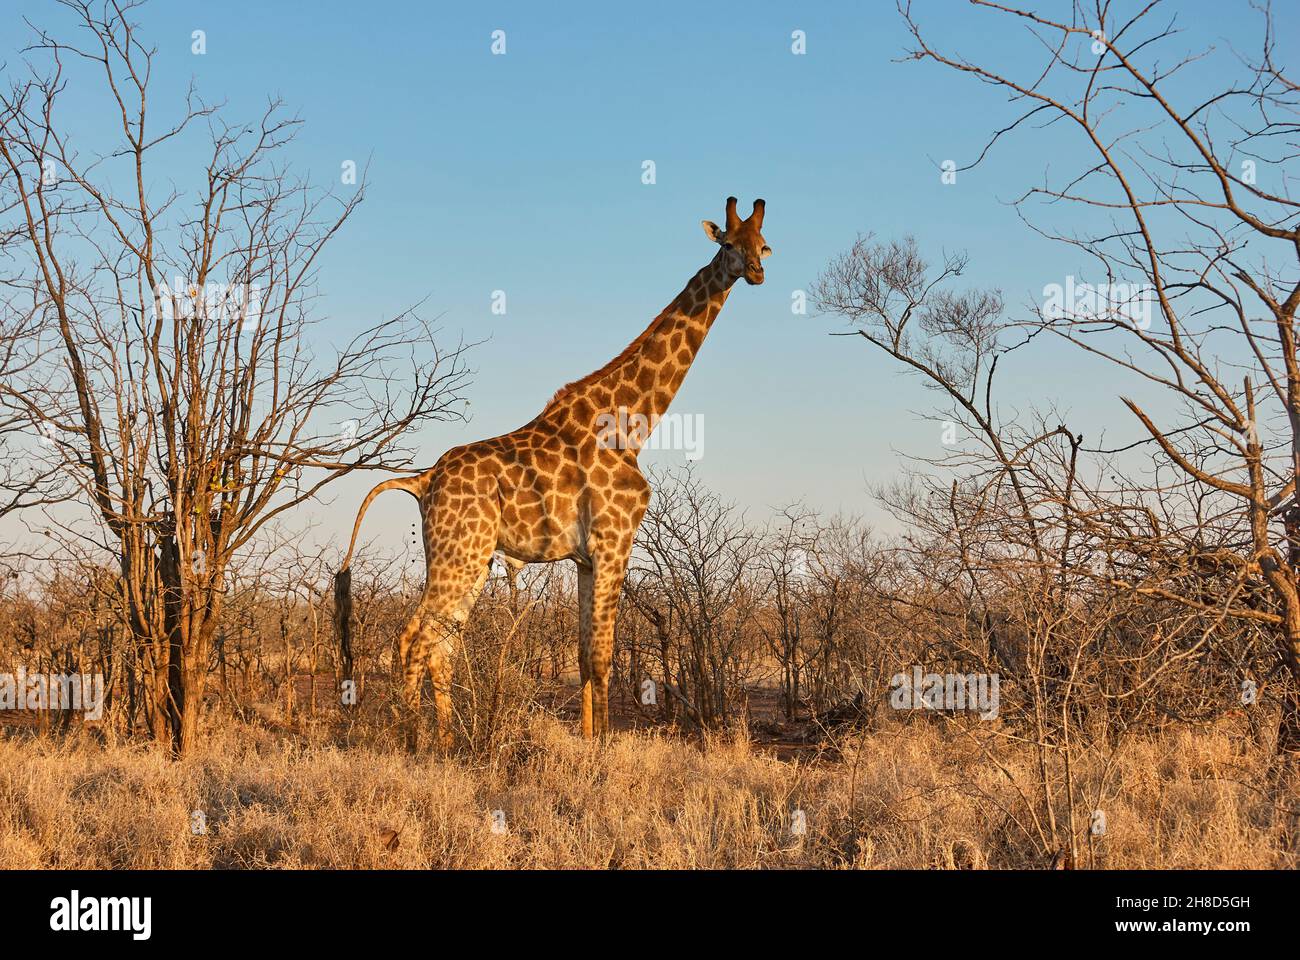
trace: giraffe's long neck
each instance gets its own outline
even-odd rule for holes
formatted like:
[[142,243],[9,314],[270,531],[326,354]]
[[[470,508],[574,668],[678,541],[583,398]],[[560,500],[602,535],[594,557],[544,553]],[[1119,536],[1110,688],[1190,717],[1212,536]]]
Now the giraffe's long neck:
[[[724,305],[737,278],[723,267],[724,259],[720,254],[695,275],[669,307],[657,318],[630,371],[633,381],[647,396],[643,398],[642,411],[650,416],[663,416],[680,387],[714,321]],[[653,390],[646,389],[652,376],[654,380]]]
[[614,406],[642,415],[652,422],[667,411],[737,278],[724,268],[724,259],[721,254],[694,275],[681,292],[656,318],[633,344],[626,360],[598,382],[613,389]]
[[727,270],[721,250],[628,347],[601,369],[561,389],[538,417],[539,421],[595,434],[602,447],[609,439],[611,417],[616,419],[619,435],[644,423],[651,429],[669,407],[738,276]]

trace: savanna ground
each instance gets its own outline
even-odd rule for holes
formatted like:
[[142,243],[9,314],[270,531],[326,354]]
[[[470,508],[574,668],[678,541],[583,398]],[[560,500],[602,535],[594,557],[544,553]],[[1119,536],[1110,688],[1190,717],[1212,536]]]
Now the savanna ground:
[[[248,719],[210,717],[201,750],[178,761],[160,747],[79,728],[53,738],[11,726],[0,743],[0,862],[12,868],[784,868],[963,869],[1064,866],[1041,834],[1037,755],[1001,721],[971,722],[944,716],[825,726],[756,720],[725,733],[684,736],[667,727],[635,720],[625,698],[609,743],[588,743],[575,734],[572,687],[552,688],[549,710],[533,702],[510,714],[508,732],[498,732],[487,747],[450,757],[407,754],[382,716],[276,722],[274,704]],[[1137,737],[1082,758],[1073,769],[1078,866],[1105,868],[1294,868],[1300,862],[1290,838],[1295,825],[1269,774],[1271,751],[1254,743],[1244,718],[1230,717],[1221,722]],[[1094,834],[1093,805],[1105,814],[1104,832]],[[201,811],[206,830],[195,833],[195,811]]]

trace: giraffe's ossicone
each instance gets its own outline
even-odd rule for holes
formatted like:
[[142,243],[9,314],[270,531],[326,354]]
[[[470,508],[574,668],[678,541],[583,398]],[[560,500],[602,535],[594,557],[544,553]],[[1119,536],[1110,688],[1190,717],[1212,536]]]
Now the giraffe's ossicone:
[[618,600],[635,533],[649,502],[650,488],[638,465],[642,432],[610,429],[610,423],[655,423],[667,410],[734,283],[742,277],[751,285],[764,282],[763,259],[772,253],[762,235],[764,200],[756,200],[748,220],[738,218],[735,196],[727,198],[725,228],[704,220],[705,234],[720,247],[712,259],[629,346],[602,368],[560,389],[536,418],[514,432],[450,449],[426,472],[381,483],[367,495],[358,513],[347,554],[336,578],[336,624],[346,638],[351,623],[349,566],[365,510],[380,492],[401,488],[416,497],[420,506],[427,578],[423,594],[398,643],[404,674],[404,699],[414,718],[425,667],[431,672],[439,739],[444,747],[451,745],[450,680],[461,631],[487,578],[494,550],[521,564],[570,560],[576,562],[580,611],[579,664],[582,687],[582,728],[588,738],[608,731],[608,685]]

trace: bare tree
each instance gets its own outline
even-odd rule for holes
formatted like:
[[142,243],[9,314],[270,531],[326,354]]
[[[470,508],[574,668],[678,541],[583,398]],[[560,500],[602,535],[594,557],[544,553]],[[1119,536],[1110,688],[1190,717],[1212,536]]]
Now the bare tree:
[[[1300,152],[1300,87],[1280,66],[1270,10],[1255,4],[1262,40],[1254,58],[1178,48],[1178,17],[1164,15],[1160,2],[1130,7],[1101,0],[1075,3],[1065,20],[986,0],[972,0],[977,12],[992,19],[984,29],[1021,33],[1035,52],[1016,73],[930,44],[908,4],[899,5],[914,41],[911,57],[956,69],[1007,94],[1018,112],[991,137],[975,163],[988,159],[995,144],[1028,125],[1050,123],[1072,140],[1052,151],[1051,173],[1017,199],[1021,215],[1036,231],[1078,252],[1095,271],[1091,283],[1067,281],[1067,296],[1047,292],[1026,326],[1051,333],[1113,364],[1164,398],[1158,404],[1126,398],[1125,404],[1174,483],[1149,490],[1159,500],[1175,485],[1187,502],[1203,505],[1212,530],[1199,564],[1229,578],[1228,595],[1209,602],[1200,591],[1170,590],[1167,582],[1127,581],[1129,588],[1268,625],[1275,635],[1277,656],[1290,678],[1277,744],[1281,755],[1300,753],[1300,365],[1294,323],[1300,300],[1300,204],[1291,194],[1287,166]],[[1046,217],[1069,211],[1078,228],[1065,232],[1047,225]],[[1240,75],[1234,83],[1221,81],[1220,59],[1229,59]],[[1060,172],[1062,155],[1083,157],[1076,168]],[[1166,531],[1157,523],[1150,539],[1161,541]]]
[[[644,601],[652,597],[667,610],[675,630],[664,639],[681,641],[663,679],[665,690],[689,718],[703,727],[727,721],[733,698],[745,675],[743,639],[754,601],[751,581],[759,537],[747,528],[735,506],[722,501],[690,471],[655,479],[653,498],[638,533],[638,549],[631,562],[629,579]],[[661,626],[668,619],[661,614]]]
[[[177,122],[155,126],[147,106],[153,57],[130,18],[136,2],[64,0],[82,38],[70,43],[36,28],[31,73],[0,96],[0,207],[12,220],[1,229],[22,239],[24,276],[40,320],[24,339],[21,375],[3,380],[0,403],[52,441],[48,452],[90,503],[121,571],[122,609],[150,676],[146,686],[153,735],[183,752],[195,743],[212,645],[232,560],[271,520],[316,499],[326,485],[353,471],[410,462],[401,438],[415,426],[451,415],[465,376],[459,349],[440,352],[427,325],[410,313],[373,325],[336,349],[324,345],[311,317],[319,256],[364,197],[364,182],[345,197],[321,192],[288,175],[279,157],[299,125],[273,102],[257,123],[231,125],[190,91]],[[104,105],[120,126],[121,141],[90,157],[56,118],[61,96],[74,78],[79,84],[98,79]],[[207,141],[207,159],[191,192],[163,187],[154,158],[196,135]]]
[[793,719],[800,703],[803,673],[806,663],[817,651],[807,650],[807,612],[809,587],[812,575],[812,559],[816,552],[818,524],[813,512],[797,503],[785,507],[769,525],[757,563],[762,572],[763,597],[773,608],[762,630],[768,646],[781,671],[780,685],[786,719]]
[[823,712],[842,699],[856,695],[865,703],[868,691],[875,692],[883,688],[881,681],[884,671],[873,601],[882,585],[888,557],[874,542],[870,529],[854,518],[835,517],[817,524],[817,537],[809,552],[807,582],[804,592],[805,618],[814,648],[807,661],[810,699],[815,712]]

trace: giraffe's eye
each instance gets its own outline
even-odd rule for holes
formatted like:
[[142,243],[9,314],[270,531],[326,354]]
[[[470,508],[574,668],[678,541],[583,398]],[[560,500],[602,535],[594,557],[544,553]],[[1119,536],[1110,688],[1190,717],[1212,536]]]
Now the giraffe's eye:
[[771,247],[764,245],[761,249],[760,253],[760,257],[765,258],[769,257],[772,253]]

